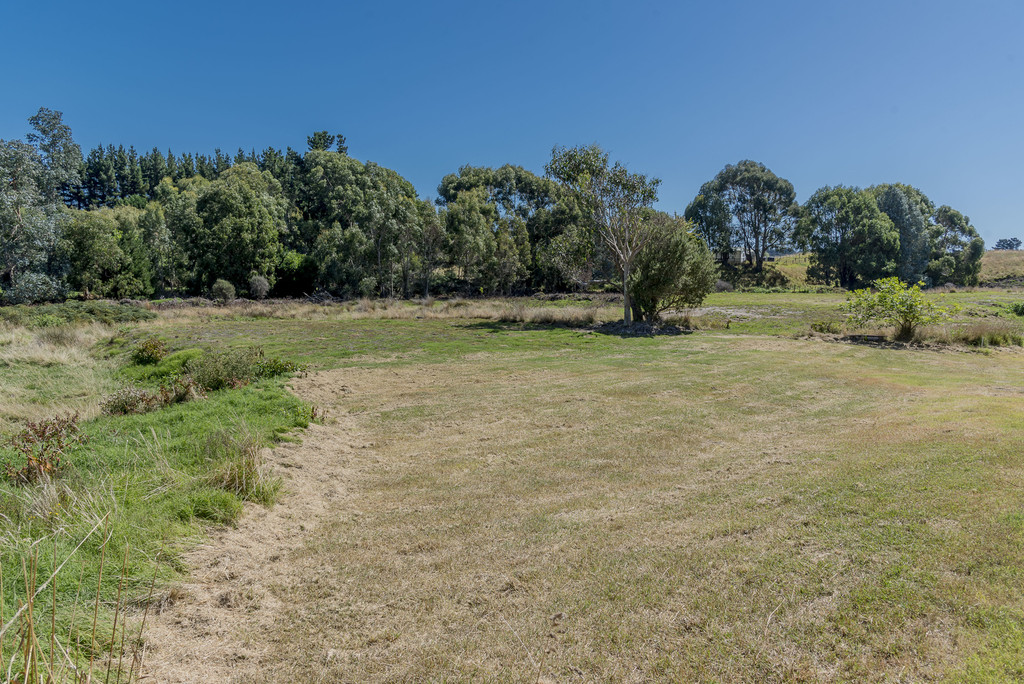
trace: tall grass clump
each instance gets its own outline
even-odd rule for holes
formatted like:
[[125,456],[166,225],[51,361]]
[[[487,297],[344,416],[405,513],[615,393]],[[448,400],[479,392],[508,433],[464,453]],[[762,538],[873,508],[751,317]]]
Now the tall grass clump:
[[67,324],[62,324],[57,326],[41,328],[36,334],[36,338],[39,343],[56,347],[63,347],[68,348],[76,346],[81,342],[81,338],[77,329],[71,325]]
[[927,327],[921,329],[915,337],[916,342],[925,343],[929,342],[942,344],[983,348],[994,347],[1024,346],[1024,329],[1019,325],[1004,319],[984,319],[965,324]]
[[281,487],[281,480],[270,475],[266,464],[262,456],[262,446],[257,436],[245,425],[232,432],[222,430],[209,435],[206,446],[206,455],[213,463],[217,464],[208,480],[209,484],[234,494],[243,500],[268,505],[275,503]]

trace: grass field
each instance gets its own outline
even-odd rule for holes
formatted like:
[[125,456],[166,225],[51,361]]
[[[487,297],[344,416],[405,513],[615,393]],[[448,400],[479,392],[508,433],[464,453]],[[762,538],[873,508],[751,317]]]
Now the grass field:
[[[246,429],[269,445],[309,422],[309,405],[326,408],[331,418],[303,443],[288,445],[289,460],[302,463],[304,453],[344,461],[344,492],[328,500],[249,588],[250,603],[217,607],[228,626],[239,611],[252,619],[216,639],[255,647],[259,657],[230,663],[236,681],[1017,681],[1024,677],[1024,461],[1024,351],[940,344],[894,348],[853,345],[811,331],[812,324],[841,323],[840,295],[720,293],[691,315],[692,334],[623,338],[578,323],[614,319],[614,303],[508,302],[354,303],[346,306],[274,305],[170,311],[127,328],[75,327],[71,344],[58,333],[7,326],[0,335],[5,430],[69,406],[82,411],[91,442],[72,456],[66,481],[83,503],[47,520],[24,516],[31,487],[4,485],[4,578],[17,577],[28,544],[63,558],[102,511],[111,510],[114,566],[125,543],[137,544],[126,584],[135,621],[155,570],[163,595],[189,567],[182,554],[212,524],[259,525],[259,517],[237,516],[242,501],[211,483],[210,435]],[[125,352],[152,334],[175,351],[260,345],[271,355],[310,365],[310,377],[294,381],[295,398],[280,380],[268,380],[139,416],[99,416],[99,396],[129,381],[154,384],[153,371],[130,365]],[[979,290],[945,295],[962,308],[952,327],[1022,325],[1006,306],[1024,298],[1020,292]],[[58,588],[59,630],[66,634],[79,576],[73,574]],[[90,543],[81,554],[88,606],[95,594],[99,543]],[[109,621],[119,575],[115,567],[100,588]],[[276,505],[284,510],[304,492],[292,490]],[[16,579],[4,594],[10,615]],[[201,653],[204,641],[179,645]]]

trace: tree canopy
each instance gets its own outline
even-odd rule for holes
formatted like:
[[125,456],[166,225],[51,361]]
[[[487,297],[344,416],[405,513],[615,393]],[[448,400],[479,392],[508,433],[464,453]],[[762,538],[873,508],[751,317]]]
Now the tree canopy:
[[711,249],[721,254],[727,246],[741,252],[743,259],[760,272],[770,251],[783,249],[792,243],[795,222],[798,214],[795,189],[790,182],[777,176],[762,163],[745,160],[733,165],[728,165],[711,181],[703,185],[700,192],[687,208],[685,216],[694,222]]

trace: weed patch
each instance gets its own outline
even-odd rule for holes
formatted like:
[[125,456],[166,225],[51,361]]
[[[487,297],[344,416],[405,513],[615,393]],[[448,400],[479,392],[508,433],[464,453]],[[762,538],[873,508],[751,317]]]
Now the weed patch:
[[17,484],[28,484],[57,477],[62,465],[62,460],[76,447],[86,443],[86,438],[79,428],[79,416],[75,413],[36,422],[31,422],[9,439],[8,444],[21,459],[17,462],[4,464],[5,477],[11,482]]

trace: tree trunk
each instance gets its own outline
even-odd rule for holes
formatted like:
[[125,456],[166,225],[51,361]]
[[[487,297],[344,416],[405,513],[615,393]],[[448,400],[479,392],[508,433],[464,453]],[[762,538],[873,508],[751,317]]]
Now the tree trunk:
[[622,286],[624,299],[624,322],[626,326],[630,326],[632,323],[631,312],[631,303],[628,290],[629,272],[629,268],[628,264],[623,266],[623,282]]

